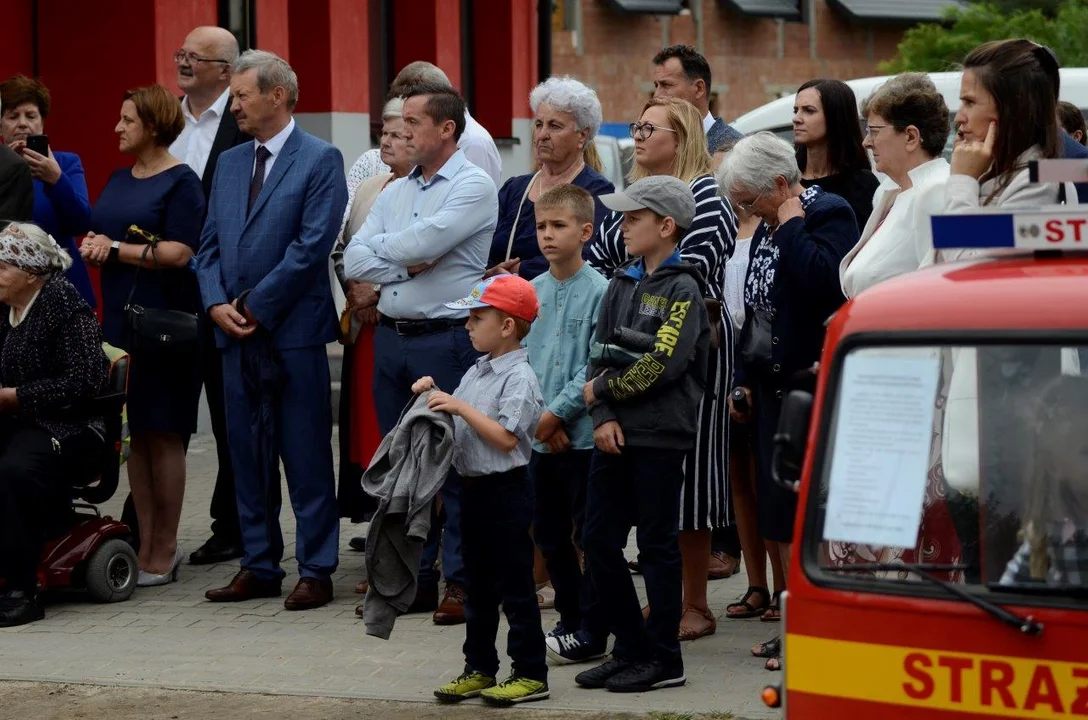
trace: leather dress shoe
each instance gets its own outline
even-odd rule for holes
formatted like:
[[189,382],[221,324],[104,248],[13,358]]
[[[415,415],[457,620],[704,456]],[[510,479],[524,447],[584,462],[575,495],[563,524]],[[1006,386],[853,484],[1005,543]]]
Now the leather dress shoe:
[[44,619],[44,611],[34,596],[21,590],[10,590],[0,597],[0,627],[13,627]]
[[439,625],[454,625],[466,623],[464,610],[465,590],[457,585],[447,584],[445,594],[433,616],[433,623]]
[[421,584],[417,586],[417,592],[414,600],[406,614],[433,612],[438,608],[438,590],[437,583],[433,584]]
[[322,580],[303,576],[299,581],[295,588],[286,599],[284,605],[287,610],[292,611],[313,609],[321,607],[329,603],[333,598],[333,588],[332,581],[328,579]]
[[226,540],[214,535],[189,556],[189,565],[203,565],[227,562],[243,557],[243,549],[240,542]]
[[361,552],[365,552],[367,538],[364,536],[354,536],[349,541],[349,548],[354,551]]
[[250,570],[241,569],[227,586],[221,588],[209,590],[205,594],[206,599],[213,602],[238,602],[252,599],[272,597],[278,597],[282,594],[281,579],[262,579]]

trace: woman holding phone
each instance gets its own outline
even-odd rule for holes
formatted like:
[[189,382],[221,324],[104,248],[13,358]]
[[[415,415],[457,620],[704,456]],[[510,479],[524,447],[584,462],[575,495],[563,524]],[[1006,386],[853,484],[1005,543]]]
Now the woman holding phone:
[[43,123],[50,113],[51,99],[48,88],[38,80],[16,75],[0,83],[0,105],[4,109],[0,118],[0,136],[7,145],[24,159],[30,168],[34,187],[33,222],[55,238],[74,261],[64,275],[93,309],[96,299],[86,266],[76,245],[76,238],[88,231],[91,209],[83,166],[78,154],[51,150],[47,140]]

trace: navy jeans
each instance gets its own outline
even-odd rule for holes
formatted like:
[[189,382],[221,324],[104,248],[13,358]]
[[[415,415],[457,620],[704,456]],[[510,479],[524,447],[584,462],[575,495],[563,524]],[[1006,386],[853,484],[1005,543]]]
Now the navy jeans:
[[[461,327],[441,332],[411,337],[398,335],[393,329],[380,325],[376,328],[374,339],[375,366],[373,390],[378,421],[383,437],[395,427],[401,413],[412,399],[411,385],[422,376],[431,376],[440,390],[451,393],[457,388],[464,374],[480,355],[472,346],[465,328]],[[447,582],[463,587],[465,583],[461,534],[461,484],[459,475],[452,470],[440,493],[443,503],[442,513],[432,524],[430,534],[423,550],[418,582],[420,587],[437,584],[438,579],[435,569],[441,545],[443,571]]]
[[[678,538],[678,519],[685,451],[628,446],[618,456],[594,450],[588,486],[583,544],[592,580],[602,607],[606,608],[609,628],[616,638],[613,656],[632,662],[653,660],[681,662],[681,653],[678,636],[682,607],[682,569]],[[636,536],[641,572],[644,576],[651,613],[644,623],[639,600],[623,553],[632,525],[637,527]]]
[[576,550],[580,547],[585,518],[586,494],[592,450],[571,450],[563,453],[547,453],[533,452],[529,468],[536,498],[533,528],[534,539],[546,561],[547,570],[555,592],[555,608],[566,631],[583,630],[602,640],[607,632],[588,573],[583,573]]
[[462,547],[467,581],[465,608],[466,636],[463,648],[467,668],[494,677],[499,671],[499,660],[496,647],[500,604],[508,622],[507,650],[514,674],[540,681],[547,680],[546,650],[533,574],[534,552],[530,529],[533,511],[533,492],[524,467],[504,473],[477,477],[467,477],[462,479]]

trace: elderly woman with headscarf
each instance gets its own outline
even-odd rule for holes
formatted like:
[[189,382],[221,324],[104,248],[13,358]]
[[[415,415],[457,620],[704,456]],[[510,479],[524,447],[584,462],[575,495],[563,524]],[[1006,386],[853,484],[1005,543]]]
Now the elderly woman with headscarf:
[[87,412],[85,403],[98,395],[108,378],[108,366],[96,317],[73,285],[63,277],[73,260],[46,232],[29,223],[14,223],[0,229],[0,305],[7,308],[0,321],[0,575],[5,581],[0,599],[0,628],[40,620],[44,614],[35,597],[37,564],[50,527],[69,510],[70,486],[103,450],[104,420]]
[[517,273],[530,280],[549,269],[537,243],[534,204],[543,193],[559,185],[570,184],[583,188],[595,199],[595,227],[609,214],[596,198],[614,191],[614,185],[585,162],[585,151],[599,130],[602,120],[602,109],[596,92],[572,77],[551,77],[532,90],[529,103],[533,111],[533,148],[539,168],[536,172],[510,178],[499,191],[499,213],[488,263],[488,275],[501,270]]

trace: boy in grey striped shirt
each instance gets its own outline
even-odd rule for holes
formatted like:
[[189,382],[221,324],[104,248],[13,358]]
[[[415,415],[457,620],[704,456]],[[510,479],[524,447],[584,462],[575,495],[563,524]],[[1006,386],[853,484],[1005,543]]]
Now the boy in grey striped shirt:
[[[499,275],[477,284],[469,297],[446,306],[470,311],[467,327],[474,349],[487,353],[468,370],[452,396],[437,389],[429,376],[413,384],[413,393],[429,392],[428,408],[453,415],[455,445],[453,465],[462,478],[462,553],[467,579],[465,610],[466,618],[465,669],[457,678],[434,691],[437,699],[449,703],[479,696],[492,705],[505,706],[549,697],[545,645],[533,574],[534,549],[530,531],[533,514],[533,494],[527,471],[533,439],[543,406],[539,385],[521,343],[540,309],[533,285],[516,275]],[[506,647],[513,663],[510,678],[497,684],[499,661],[496,645],[500,604],[510,625]]]

